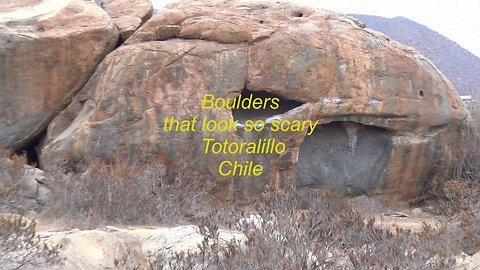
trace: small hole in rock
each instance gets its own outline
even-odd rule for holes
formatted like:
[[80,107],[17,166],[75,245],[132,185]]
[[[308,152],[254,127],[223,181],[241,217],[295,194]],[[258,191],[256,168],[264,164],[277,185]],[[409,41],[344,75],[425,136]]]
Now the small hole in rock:
[[303,13],[299,11],[296,11],[292,13],[292,16],[297,17],[302,17],[305,15]]
[[45,30],[45,28],[41,27],[36,30],[39,32],[44,32]]
[[264,23],[264,20],[260,20],[259,23],[262,24]]
[[424,97],[424,93],[423,90],[420,90],[419,92],[419,96],[423,98]]
[[[297,101],[285,99],[281,97],[271,93],[263,91],[252,91],[244,89],[241,94],[242,96],[241,101],[252,96],[252,104],[254,104],[253,100],[257,98],[261,98],[266,105],[265,108],[255,109],[249,109],[237,108],[232,109],[232,113],[235,120],[238,120],[243,123],[247,120],[257,120],[262,119],[264,120],[275,115],[283,114],[299,106],[303,105],[303,103]],[[274,98],[278,98],[278,109],[272,109],[270,105],[272,104]],[[260,102],[254,102],[258,104]],[[266,100],[269,99],[269,101]]]

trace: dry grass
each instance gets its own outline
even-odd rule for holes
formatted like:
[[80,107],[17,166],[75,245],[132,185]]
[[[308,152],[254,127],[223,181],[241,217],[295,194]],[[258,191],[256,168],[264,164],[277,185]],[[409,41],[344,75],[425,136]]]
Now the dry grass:
[[[462,251],[472,255],[480,249],[480,111],[480,105],[471,109],[475,122],[466,131],[462,140],[464,155],[456,170],[457,179],[447,181],[436,201],[429,202],[431,213],[447,218],[449,225],[436,228],[425,225],[421,233],[398,229],[394,231],[374,226],[374,220],[351,205],[349,201],[335,192],[314,190],[267,191],[247,207],[237,208],[232,205],[224,206],[210,194],[210,182],[199,174],[186,155],[174,164],[169,164],[168,170],[162,162],[135,154],[118,153],[109,161],[88,157],[76,165],[59,159],[46,162],[43,167],[53,182],[54,202],[48,206],[47,216],[64,221],[69,227],[94,228],[103,225],[126,225],[145,224],[182,225],[196,223],[201,227],[205,240],[197,254],[179,254],[174,258],[158,257],[150,261],[154,269],[379,269],[451,269],[455,264],[455,259]],[[244,244],[232,243],[226,246],[210,245],[217,236],[218,226],[242,231],[248,239]],[[10,167],[2,169],[15,179],[16,169],[26,161],[21,157],[14,157]],[[0,196],[14,196],[16,183],[11,182],[0,189]],[[5,249],[13,245],[1,246],[4,253],[15,254]],[[36,253],[41,258],[48,251]],[[27,239],[34,239],[32,234],[27,234]]]
[[415,233],[399,229],[393,232],[386,229],[381,229],[374,226],[374,219],[365,220],[364,216],[352,208],[346,199],[338,197],[335,193],[323,192],[316,190],[300,190],[302,191],[279,192],[269,191],[256,201],[254,209],[240,213],[221,213],[223,222],[206,220],[198,225],[203,228],[205,240],[215,239],[218,223],[231,223],[230,228],[242,231],[248,239],[243,245],[233,242],[225,246],[207,244],[217,241],[204,241],[200,248],[200,252],[193,254],[180,254],[170,259],[161,255],[152,261],[153,269],[326,269],[451,269],[455,264],[455,257],[460,251],[460,244],[457,238],[445,228],[433,228],[426,225],[421,233]]
[[480,101],[475,101],[468,104],[467,108],[468,108],[472,117],[472,121],[470,125],[464,128],[462,136],[460,139],[459,145],[462,149],[463,155],[458,161],[455,171],[454,179],[462,179],[470,181],[479,182],[480,180]]
[[57,248],[46,245],[39,237],[35,235],[35,221],[15,214],[0,214],[0,264],[2,269],[23,269],[26,267],[33,269],[39,267],[46,267],[53,264],[59,260]]
[[463,155],[459,160],[455,169],[455,173],[452,179],[446,181],[436,199],[428,202],[430,212],[437,215],[447,218],[447,221],[452,224],[450,234],[456,234],[461,240],[461,247],[464,252],[471,254],[480,251],[480,102],[471,102],[467,107],[471,113],[472,119],[471,124],[464,129],[459,145],[462,149]]
[[124,153],[117,153],[112,161],[107,161],[92,157],[88,157],[75,166],[58,160],[46,166],[46,170],[52,179],[55,197],[55,203],[49,206],[49,215],[62,220],[71,227],[84,228],[94,228],[101,225],[114,224],[128,225],[147,224],[159,224],[172,225],[192,222],[200,215],[211,210],[215,200],[209,193],[209,181],[195,172],[187,158],[176,163],[174,167],[169,167],[169,174],[162,163],[139,157],[132,158]]
[[25,155],[13,155],[7,150],[0,148],[0,212],[6,212],[20,214],[24,214],[29,211],[23,207],[20,202],[24,199],[23,189],[25,184],[23,183],[25,174],[26,172],[25,167],[27,163],[27,159]]

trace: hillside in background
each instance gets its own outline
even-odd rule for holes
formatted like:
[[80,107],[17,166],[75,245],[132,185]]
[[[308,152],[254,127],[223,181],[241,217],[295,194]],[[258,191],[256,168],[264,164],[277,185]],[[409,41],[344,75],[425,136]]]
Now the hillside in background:
[[378,16],[351,14],[349,15],[364,22],[367,27],[383,33],[400,42],[415,48],[422,54],[433,62],[453,84],[456,90],[462,95],[469,95],[475,92],[480,95],[480,58],[463,48],[453,41],[447,38],[423,25],[403,17],[387,18]]

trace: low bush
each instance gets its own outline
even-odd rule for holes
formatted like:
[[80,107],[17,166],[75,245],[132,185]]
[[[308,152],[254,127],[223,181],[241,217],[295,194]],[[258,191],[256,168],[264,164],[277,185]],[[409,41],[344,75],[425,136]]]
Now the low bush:
[[451,269],[456,263],[455,257],[460,251],[460,244],[454,236],[449,234],[446,228],[433,228],[425,224],[422,232],[413,232],[399,229],[395,230],[381,229],[374,226],[374,219],[365,220],[362,214],[354,210],[346,199],[340,198],[333,193],[309,190],[278,192],[272,191],[265,193],[256,203],[252,212],[222,214],[224,223],[231,223],[230,228],[242,231],[247,237],[246,243],[241,244],[234,242],[224,245],[218,245],[216,241],[207,241],[215,238],[218,222],[204,222],[199,224],[206,240],[200,247],[198,253],[178,254],[171,259],[162,255],[152,260],[153,269],[331,269]]
[[[172,258],[161,255],[151,260],[152,269],[378,269],[449,269],[454,267],[458,256],[462,252],[472,254],[480,250],[480,155],[480,108],[472,113],[475,122],[465,132],[461,142],[465,153],[456,170],[457,179],[446,181],[436,201],[429,202],[431,212],[446,218],[448,225],[434,228],[426,224],[420,232],[398,229],[379,228],[372,217],[351,205],[351,201],[336,192],[328,190],[291,190],[287,191],[269,190],[247,206],[222,205],[209,191],[212,187],[209,181],[198,173],[188,155],[183,155],[177,162],[166,165],[157,159],[149,159],[140,155],[118,151],[110,161],[88,156],[76,164],[58,159],[42,164],[52,181],[53,195],[55,199],[48,207],[47,215],[60,219],[70,227],[93,228],[103,225],[136,225],[143,224],[182,225],[194,223],[198,224],[205,239],[197,253],[179,254]],[[55,252],[43,249],[35,242],[37,238],[27,230],[13,234],[26,236],[22,238],[33,242],[24,246],[31,250],[33,257],[4,248],[1,252],[15,257],[9,261],[23,262],[37,256],[41,262],[48,262]],[[219,246],[217,239],[219,226],[243,232],[247,239],[244,243],[233,242]],[[15,182],[0,190],[0,195],[9,196],[15,192]],[[5,230],[0,241],[15,241]],[[16,158],[12,164],[22,164],[22,158]],[[10,227],[6,231],[17,230],[22,227]]]
[[477,100],[466,105],[470,112],[472,121],[462,131],[463,133],[459,141],[459,145],[462,150],[462,154],[458,161],[453,178],[444,182],[441,189],[434,200],[427,202],[429,212],[445,218],[449,225],[449,234],[456,235],[458,239],[461,239],[460,244],[462,251],[468,254],[472,254],[480,250],[480,104]]
[[84,228],[94,228],[101,225],[112,224],[130,225],[141,224],[162,224],[169,225],[192,222],[196,218],[203,213],[210,210],[215,200],[208,192],[209,186],[208,180],[197,174],[190,168],[191,164],[186,158],[169,168],[180,173],[167,173],[164,165],[160,162],[138,157],[133,158],[125,153],[117,153],[112,161],[108,161],[93,157],[88,157],[73,167],[70,163],[57,160],[46,165],[46,170],[52,179],[55,197],[55,201],[49,208],[50,215],[63,220],[70,226]]
[[469,111],[472,119],[471,123],[462,130],[462,135],[459,141],[459,146],[461,147],[463,155],[459,159],[455,171],[454,179],[463,179],[469,181],[480,182],[480,100],[478,101],[473,101],[467,105]]
[[6,212],[20,214],[24,214],[30,210],[26,205],[22,203],[26,198],[25,189],[28,189],[27,176],[28,170],[26,169],[27,159],[25,155],[12,155],[8,150],[0,148],[0,212]]
[[53,264],[59,260],[57,248],[49,246],[42,241],[39,237],[35,235],[35,228],[36,224],[34,220],[15,214],[0,214],[0,265],[2,269],[35,269],[40,266],[44,267]]

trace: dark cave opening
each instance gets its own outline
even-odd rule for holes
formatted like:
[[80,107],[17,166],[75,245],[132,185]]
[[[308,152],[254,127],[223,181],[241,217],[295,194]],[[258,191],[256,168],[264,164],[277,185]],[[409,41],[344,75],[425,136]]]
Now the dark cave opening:
[[298,187],[318,187],[327,186],[343,190],[348,194],[359,194],[383,185],[387,176],[386,170],[392,146],[390,132],[382,128],[364,125],[353,122],[332,122],[316,128],[311,136],[306,136],[299,149],[298,164]]
[[251,94],[253,99],[260,98],[265,101],[268,99],[272,99],[277,98],[279,106],[275,110],[268,106],[264,109],[245,109],[241,108],[232,110],[233,118],[241,122],[245,122],[247,120],[265,120],[270,117],[281,114],[285,113],[300,106],[304,104],[294,100],[285,99],[277,95],[264,91],[251,91],[247,89],[244,89],[241,94],[243,99],[249,97]]
[[37,148],[46,134],[46,130],[44,131],[43,131],[34,138],[27,144],[23,147],[15,152],[14,154],[21,155],[25,155],[27,159],[27,164],[31,166],[36,168],[40,168],[39,155],[37,151]]

